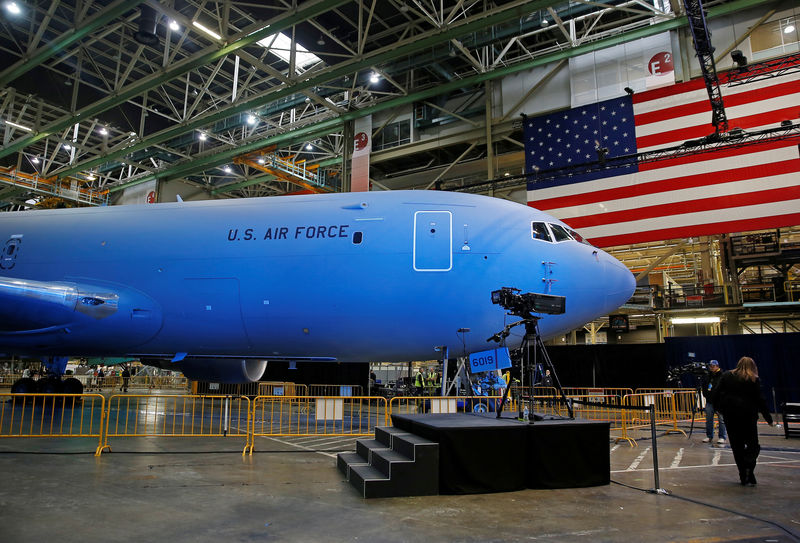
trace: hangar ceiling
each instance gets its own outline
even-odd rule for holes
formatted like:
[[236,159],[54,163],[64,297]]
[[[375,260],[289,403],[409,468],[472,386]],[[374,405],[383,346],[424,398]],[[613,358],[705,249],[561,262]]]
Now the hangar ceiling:
[[[332,185],[345,162],[347,134],[355,118],[409,105],[437,115],[440,123],[453,119],[473,128],[436,144],[412,143],[373,153],[371,173],[375,188],[425,188],[437,180],[458,184],[487,178],[486,154],[498,156],[496,174],[521,171],[522,157],[518,118],[493,119],[487,136],[485,113],[486,83],[529,68],[684,25],[678,1],[634,0],[553,2],[549,0],[335,0],[205,1],[199,0],[19,1],[3,3],[0,38],[0,117],[4,121],[0,165],[44,184],[57,179],[100,195],[150,180],[185,180],[220,198],[282,194],[299,188],[236,158],[251,152],[256,157],[275,153],[327,169]],[[762,0],[713,0],[706,3],[710,18],[768,2]],[[5,207],[31,199],[31,191],[11,186],[0,191]]]

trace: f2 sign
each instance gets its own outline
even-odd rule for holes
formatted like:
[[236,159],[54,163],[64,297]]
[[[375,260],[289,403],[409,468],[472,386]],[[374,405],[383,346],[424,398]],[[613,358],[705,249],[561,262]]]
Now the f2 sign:
[[477,373],[502,369],[512,366],[508,349],[509,348],[503,347],[501,348],[473,353],[470,354],[469,359],[471,373]]

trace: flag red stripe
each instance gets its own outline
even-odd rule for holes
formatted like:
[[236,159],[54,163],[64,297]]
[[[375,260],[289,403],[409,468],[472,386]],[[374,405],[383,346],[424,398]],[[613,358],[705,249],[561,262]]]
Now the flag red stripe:
[[[663,168],[697,163],[709,160],[728,158],[735,158],[745,154],[767,151],[787,147],[794,147],[800,140],[800,135],[794,135],[785,139],[748,143],[744,149],[740,146],[734,147],[718,148],[713,150],[667,159],[646,162],[639,165],[639,171],[649,171]],[[746,148],[746,153],[742,151]]]
[[625,222],[697,212],[748,206],[796,199],[800,199],[800,186],[793,186],[752,192],[680,201],[673,201],[668,203],[641,207],[625,210],[577,217],[569,220],[569,224],[575,228],[584,228],[601,225]]
[[[787,95],[800,93],[800,80],[796,80],[774,85],[723,97],[725,107],[729,108],[749,104],[755,102]],[[636,127],[656,122],[668,121],[680,117],[711,111],[710,101],[706,98],[702,100],[635,115]]]
[[800,224],[800,213],[759,218],[736,220],[655,230],[631,233],[612,236],[596,237],[588,240],[597,247],[607,247],[647,242],[655,240],[660,240],[692,237],[717,234],[723,232],[733,233],[754,230],[785,227]]
[[[641,149],[703,137],[713,132],[713,127],[710,122],[700,125],[677,129],[636,138],[637,147]],[[773,124],[777,124],[783,120],[796,118],[799,110],[798,106],[794,106],[741,117],[729,119],[729,126],[745,129]]]
[[569,207],[594,203],[598,201],[608,201],[645,195],[655,193],[750,179],[755,179],[800,171],[800,160],[795,159],[763,164],[757,168],[736,168],[708,173],[683,176],[670,179],[659,180],[622,187],[608,189],[540,200],[534,200],[529,203],[538,209],[545,210]]
[[636,93],[632,96],[634,105],[675,95],[705,88],[705,82],[701,77],[687,82],[676,84]]

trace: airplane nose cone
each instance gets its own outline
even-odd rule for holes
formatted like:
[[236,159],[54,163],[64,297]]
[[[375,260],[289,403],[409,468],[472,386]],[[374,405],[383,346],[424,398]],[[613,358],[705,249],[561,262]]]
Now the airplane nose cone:
[[613,311],[627,302],[633,294],[635,289],[635,277],[627,267],[617,260],[608,254],[605,263],[605,273],[606,303],[609,311]]

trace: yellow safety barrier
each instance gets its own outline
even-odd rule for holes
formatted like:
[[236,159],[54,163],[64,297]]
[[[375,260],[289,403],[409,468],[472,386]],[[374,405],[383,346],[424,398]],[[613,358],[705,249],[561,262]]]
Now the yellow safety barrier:
[[258,382],[258,396],[308,396],[308,386],[301,384],[297,384],[293,382]]
[[[503,396],[450,396],[444,397],[438,396],[416,396],[406,397],[396,396],[389,401],[389,414],[446,413],[473,412],[477,413],[496,412]],[[503,410],[516,413],[517,404],[509,398]]]
[[247,445],[251,421],[250,400],[246,397],[206,395],[113,395],[108,400],[108,404],[103,444],[97,454],[110,449],[109,437],[206,437],[245,436]]
[[250,455],[254,451],[254,436],[272,437],[324,435],[329,436],[368,436],[374,434],[375,427],[389,425],[387,400],[381,397],[317,396],[259,396],[254,399],[253,404],[249,449]]
[[673,393],[675,401],[675,418],[679,421],[691,421],[694,412],[695,420],[705,420],[704,409],[704,400],[701,394],[694,388],[639,388],[634,391],[638,394],[650,394]]
[[343,397],[347,396],[356,397],[363,397],[363,387],[360,385],[338,385],[316,384],[309,384],[307,390],[307,395],[316,397],[321,396],[330,396]]
[[[625,423],[626,419],[624,414],[622,397],[616,394],[601,395],[595,394],[586,394],[582,395],[570,394],[568,400],[577,400],[582,403],[572,403],[572,412],[575,419],[609,422],[610,436],[617,442],[625,439],[632,446],[636,445],[635,440],[629,437]],[[550,395],[533,396],[528,405],[530,413],[540,413],[568,417],[569,409],[561,398]]]
[[630,388],[614,387],[563,387],[564,394],[568,397],[596,396],[601,397],[618,396],[620,399],[626,395],[634,393],[634,390]]
[[[677,395],[671,391],[649,393],[639,393],[626,395],[623,400],[624,404],[629,406],[640,407],[654,406],[656,426],[667,426],[666,433],[681,433],[686,435],[682,429],[678,428],[677,401]],[[629,434],[635,431],[650,431],[650,422],[645,411],[630,411],[625,413],[627,430]]]
[[0,437],[77,437],[98,438],[97,455],[102,445],[105,410],[105,398],[98,394],[0,394]]
[[[128,390],[136,389],[157,390],[184,390],[188,388],[188,381],[185,377],[161,376],[138,375],[129,378]],[[101,390],[108,389],[112,391],[121,389],[124,385],[122,376],[95,377],[90,375],[73,376],[82,382],[86,390]]]

